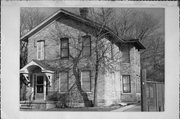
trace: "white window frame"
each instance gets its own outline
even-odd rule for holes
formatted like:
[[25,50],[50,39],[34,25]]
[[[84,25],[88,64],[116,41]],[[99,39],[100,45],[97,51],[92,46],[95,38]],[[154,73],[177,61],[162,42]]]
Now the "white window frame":
[[85,92],[87,93],[91,93],[92,92],[91,85],[92,81],[91,83],[91,71],[89,70],[82,70],[81,73],[81,89],[83,85],[82,73],[85,72],[89,72],[90,74],[89,79],[90,77],[90,91]]
[[[37,60],[44,60],[44,53],[45,55],[44,50],[45,41],[44,40],[41,40],[37,41]],[[40,56],[39,57],[39,53],[40,51]],[[40,50],[39,49],[40,46]]]
[[[129,75],[124,75],[120,76],[122,77],[122,93],[125,94],[131,94],[132,93],[132,89],[131,88],[132,88],[131,83],[131,76]],[[130,85],[130,92],[124,92],[124,85],[123,80],[123,76],[129,76]]]

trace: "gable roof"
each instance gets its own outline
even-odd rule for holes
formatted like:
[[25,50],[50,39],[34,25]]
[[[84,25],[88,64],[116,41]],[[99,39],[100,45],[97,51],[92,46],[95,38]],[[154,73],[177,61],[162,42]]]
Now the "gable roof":
[[[103,26],[102,25],[98,23],[93,21],[86,18],[84,18],[78,15],[67,11],[63,9],[61,9],[59,10],[48,18],[46,19],[41,23],[35,27],[26,34],[21,37],[20,40],[23,41],[27,42],[29,37],[30,37],[39,31],[52,22],[59,19],[60,17],[64,15],[65,16],[73,19],[74,20],[84,24],[91,27],[95,29],[99,29]],[[127,43],[129,42],[125,41],[117,36],[110,28],[106,27],[105,26],[102,30],[102,32],[106,34],[107,37],[109,37],[109,41],[111,39],[116,40],[112,42],[116,43],[120,42],[123,43]],[[146,48],[139,42],[135,41],[138,46],[138,48],[142,49]]]

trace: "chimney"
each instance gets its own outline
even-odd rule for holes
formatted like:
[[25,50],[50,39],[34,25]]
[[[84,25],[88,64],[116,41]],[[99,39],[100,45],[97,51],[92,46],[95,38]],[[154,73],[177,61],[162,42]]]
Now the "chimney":
[[83,18],[87,18],[88,14],[88,8],[79,8],[80,17],[81,15]]

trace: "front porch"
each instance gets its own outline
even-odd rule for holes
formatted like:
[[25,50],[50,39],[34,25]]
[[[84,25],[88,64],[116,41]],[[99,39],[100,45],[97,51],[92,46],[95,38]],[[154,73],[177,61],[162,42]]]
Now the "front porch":
[[49,88],[51,87],[52,78],[53,78],[54,71],[48,69],[48,68],[41,64],[37,61],[32,61],[20,70],[20,82],[27,82],[25,83],[21,83],[22,86],[23,84],[25,88],[24,89],[20,89],[20,94],[23,95],[24,98],[21,98],[20,100],[21,102],[26,101],[32,101],[38,103],[44,103],[46,100]]

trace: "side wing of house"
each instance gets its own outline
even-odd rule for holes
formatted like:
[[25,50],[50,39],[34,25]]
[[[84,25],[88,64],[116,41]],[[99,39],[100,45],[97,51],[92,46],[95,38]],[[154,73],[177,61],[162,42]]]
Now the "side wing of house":
[[112,70],[108,70],[105,74],[105,86],[104,97],[105,103],[106,105],[110,105],[115,103],[126,102],[135,102],[140,101],[140,96],[141,92],[140,87],[140,52],[139,50],[134,44],[130,43],[126,43],[124,44],[114,45],[113,48],[113,50],[109,53],[108,54],[109,57],[112,57],[112,60],[108,62],[112,62],[111,65]]

